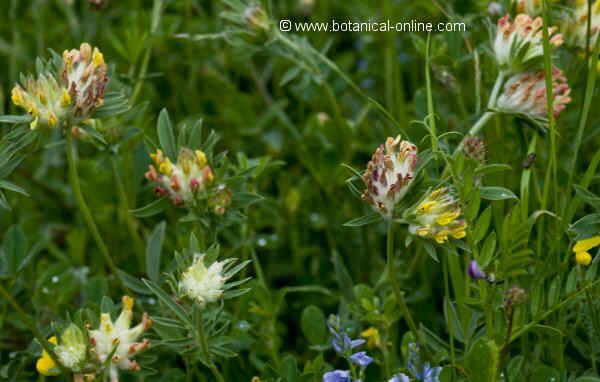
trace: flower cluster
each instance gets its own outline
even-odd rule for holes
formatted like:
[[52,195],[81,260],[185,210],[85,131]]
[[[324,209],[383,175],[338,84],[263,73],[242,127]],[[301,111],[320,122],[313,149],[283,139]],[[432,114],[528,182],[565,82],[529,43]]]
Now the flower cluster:
[[74,112],[76,116],[82,116],[89,115],[92,110],[102,105],[107,81],[107,67],[104,61],[103,55],[96,46],[93,50],[89,44],[85,43],[81,45],[79,50],[74,49],[63,53],[63,68],[62,77],[65,85],[73,102]]
[[214,262],[207,268],[204,262],[205,255],[197,253],[194,257],[193,264],[187,270],[182,273],[178,286],[180,294],[193,300],[197,301],[202,308],[208,303],[215,302],[223,295],[224,287],[228,277],[224,276],[224,268],[228,260]]
[[592,260],[592,256],[587,252],[591,249],[600,245],[600,236],[595,236],[590,238],[578,241],[573,248],[573,252],[575,253],[576,262],[581,265],[589,265]]
[[198,193],[206,190],[207,186],[213,182],[214,176],[211,167],[208,165],[206,155],[200,150],[193,151],[186,148],[182,148],[179,153],[175,164],[158,149],[155,153],[150,155],[154,162],[154,165],[150,165],[148,170],[145,175],[147,179],[158,184],[155,189],[156,193],[161,196],[168,196],[175,205],[179,206],[192,204],[195,200]]
[[[328,321],[328,327],[332,337],[331,344],[335,351],[350,362],[360,366],[360,376],[364,375],[364,371],[367,366],[373,362],[373,358],[367,355],[366,351],[355,352],[355,348],[362,345],[366,342],[364,339],[351,339],[342,327],[338,316],[331,316]],[[354,379],[349,371],[337,370],[324,374],[322,382],[360,382],[362,379]]]
[[[130,328],[133,313],[132,311],[134,300],[125,295],[122,300],[123,306],[122,311],[117,320],[113,323],[109,313],[102,313],[100,319],[100,325],[98,329],[89,331],[89,341],[82,330],[74,324],[69,325],[60,337],[60,343],[55,336],[47,340],[55,346],[53,350],[61,364],[75,374],[77,381],[88,375],[93,381],[93,375],[101,373],[104,367],[108,363],[108,371],[112,382],[118,382],[118,369],[136,371],[140,369],[139,365],[130,358],[149,346],[149,341],[146,339],[141,342],[136,342],[140,335],[151,326],[152,322],[145,312],[141,323],[134,328]],[[59,375],[61,371],[47,352],[43,351],[36,364],[36,368],[41,375],[50,376]]]
[[410,343],[408,346],[408,361],[407,365],[408,369],[413,376],[418,380],[422,382],[439,382],[439,376],[442,370],[442,367],[431,367],[428,362],[422,363],[419,354],[419,350],[418,346],[414,343]]
[[465,139],[464,144],[463,151],[467,157],[477,162],[484,163],[486,159],[486,148],[484,140],[476,136],[470,136]]
[[417,161],[417,147],[413,144],[407,141],[403,141],[399,135],[395,138],[388,137],[385,143],[377,148],[371,159],[363,176],[363,180],[366,186],[362,198],[369,203],[379,212],[387,218],[391,218],[395,206],[406,194],[410,185],[414,178]]
[[541,12],[542,6],[542,0],[514,0],[516,7],[516,11],[519,13],[524,13],[530,15],[535,15]]
[[[514,75],[506,82],[503,92],[497,100],[496,107],[500,112],[522,114],[533,120],[544,122],[546,121],[548,109],[547,101],[545,75],[543,71],[528,71]],[[553,104],[553,111],[555,118],[565,109],[567,104],[571,102],[570,89],[565,77],[560,69],[554,67],[552,72]]]
[[[129,296],[124,296],[122,300],[123,305],[121,313],[115,322],[112,321],[109,313],[102,313],[100,319],[100,324],[98,329],[90,331],[90,340],[92,347],[91,352],[102,365],[106,362],[110,362],[109,373],[112,382],[117,382],[119,369],[124,370],[137,371],[141,368],[136,361],[130,358],[150,346],[149,340],[145,339],[141,342],[136,342],[143,332],[152,326],[152,321],[146,313],[143,314],[142,321],[137,326],[130,328],[133,314],[132,309],[135,301]],[[107,360],[111,357],[110,361]]]
[[462,211],[459,200],[453,195],[450,189],[446,187],[442,187],[431,192],[421,201],[411,213],[413,221],[409,227],[409,232],[425,238],[431,238],[440,244],[447,242],[449,236],[459,239],[466,237],[467,224],[465,220],[460,218]]
[[33,119],[29,126],[34,130],[39,126],[57,127],[63,120],[70,118],[87,119],[97,107],[102,106],[106,83],[108,79],[102,53],[96,48],[92,49],[88,43],[82,43],[79,50],[65,51],[63,55],[62,70],[62,77],[50,71],[38,74],[37,78],[30,76],[26,77],[12,89],[11,99],[14,104],[24,109]]
[[[502,71],[517,72],[528,68],[540,62],[543,56],[543,46],[542,41],[543,29],[543,20],[539,17],[533,18],[526,14],[519,14],[511,24],[509,14],[498,20],[496,37],[493,46],[496,59]],[[563,43],[563,36],[556,33],[557,28],[551,26],[548,30],[551,46],[556,48]]]
[[[572,18],[567,24],[568,38],[568,42],[575,46],[585,49],[587,44],[588,5],[588,2],[583,0],[577,0],[577,7]],[[590,33],[590,49],[592,49],[597,40],[600,29],[600,2],[595,1],[590,4],[591,8]]]

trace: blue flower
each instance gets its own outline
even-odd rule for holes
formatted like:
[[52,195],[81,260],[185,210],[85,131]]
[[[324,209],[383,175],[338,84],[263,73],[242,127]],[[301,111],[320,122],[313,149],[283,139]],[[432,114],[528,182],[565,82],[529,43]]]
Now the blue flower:
[[425,363],[423,366],[421,371],[415,374],[416,377],[423,382],[439,382],[439,376],[442,370],[442,367],[430,367],[430,363]]
[[359,365],[362,367],[365,367],[369,365],[373,360],[373,358],[367,355],[368,354],[364,351],[356,353],[349,357],[350,360]]
[[365,343],[367,341],[364,339],[360,339],[352,340],[340,327],[339,318],[335,316],[331,316],[328,323],[329,330],[333,337],[331,342],[334,349],[337,353],[345,357],[347,357],[352,351],[352,349]]
[[337,370],[334,371],[325,373],[323,376],[323,382],[352,382],[351,376],[349,371]]
[[415,343],[410,343],[408,347],[409,357],[407,366],[409,370],[419,381],[424,382],[439,382],[439,376],[442,370],[442,367],[431,367],[429,363],[421,365],[421,361],[418,352],[418,347]]
[[395,375],[387,382],[410,382],[410,380],[408,376],[402,373]]

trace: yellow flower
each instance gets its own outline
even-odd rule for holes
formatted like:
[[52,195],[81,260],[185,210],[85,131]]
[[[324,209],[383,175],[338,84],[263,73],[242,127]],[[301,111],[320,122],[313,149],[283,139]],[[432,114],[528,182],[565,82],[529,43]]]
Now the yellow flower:
[[[43,349],[41,357],[37,360],[36,364],[36,368],[38,372],[42,375],[47,376],[56,376],[60,374],[60,371],[54,361],[47,352]],[[56,336],[48,338],[48,342],[49,342],[55,345],[57,344],[57,340]]]
[[369,328],[363,331],[360,335],[365,338],[367,338],[367,345],[369,348],[373,348],[380,347],[381,345],[381,337],[379,332],[377,328],[373,327],[369,327]]
[[576,262],[581,265],[588,265],[591,263],[592,259],[591,255],[587,252],[591,249],[599,245],[600,245],[600,236],[595,236],[590,238],[578,241],[573,248],[573,252],[575,252]]

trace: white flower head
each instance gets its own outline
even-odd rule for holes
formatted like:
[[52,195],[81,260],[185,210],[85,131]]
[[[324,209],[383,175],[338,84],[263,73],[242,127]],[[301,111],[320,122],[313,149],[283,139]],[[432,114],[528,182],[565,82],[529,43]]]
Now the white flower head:
[[[513,72],[517,72],[531,67],[540,63],[543,58],[543,20],[539,17],[533,18],[526,14],[519,14],[511,24],[509,15],[500,18],[497,25],[496,37],[494,41],[493,47],[496,59],[502,71]],[[561,34],[555,34],[557,27],[550,27],[548,30],[551,46],[555,48],[559,46],[563,43],[563,38]]]
[[[535,72],[529,71],[517,74],[509,78],[504,87],[504,91],[499,97],[496,103],[496,109],[501,112],[522,114],[534,120],[546,123],[548,107],[547,102],[545,73],[542,71]],[[554,67],[552,72],[553,102],[553,111],[555,118],[565,109],[567,104],[571,101],[569,86],[565,77],[560,69]]]
[[391,218],[395,206],[406,194],[410,185],[414,179],[417,160],[417,147],[413,144],[407,141],[402,141],[400,135],[395,138],[388,137],[385,143],[378,147],[368,164],[367,169],[363,176],[363,180],[367,188],[364,191],[362,198],[369,203],[379,212],[386,217]]
[[90,337],[92,345],[92,350],[96,355],[100,363],[105,363],[110,355],[111,357],[109,371],[111,382],[118,382],[118,369],[136,371],[140,369],[139,365],[136,361],[131,359],[137,353],[149,347],[149,342],[146,338],[141,342],[136,342],[143,332],[151,326],[152,321],[145,312],[141,323],[130,329],[133,314],[132,309],[135,301],[129,296],[124,296],[122,300],[123,306],[121,313],[115,322],[112,321],[109,313],[102,313],[99,329],[90,331]]
[[[577,0],[577,7],[573,16],[566,21],[566,29],[569,43],[580,48],[586,48],[587,42],[588,7],[588,2],[584,0]],[[590,36],[590,49],[593,49],[600,31],[600,1],[594,1],[591,5]]]
[[60,338],[60,343],[56,346],[54,350],[62,364],[66,367],[74,371],[78,371],[85,362],[87,351],[87,347],[83,333],[75,324],[71,324],[63,333]]
[[185,271],[182,274],[178,285],[180,294],[196,301],[202,307],[209,303],[216,301],[223,296],[225,284],[228,278],[224,273],[224,269],[227,263],[231,262],[232,259],[221,261],[215,261],[208,268],[204,263],[205,254],[196,254],[192,265]]

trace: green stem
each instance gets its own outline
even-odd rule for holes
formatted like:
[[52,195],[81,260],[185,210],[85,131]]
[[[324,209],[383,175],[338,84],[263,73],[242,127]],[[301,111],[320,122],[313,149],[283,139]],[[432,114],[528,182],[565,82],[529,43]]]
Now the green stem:
[[144,260],[145,248],[136,226],[136,222],[132,214],[130,213],[129,202],[125,185],[122,177],[119,171],[119,165],[116,157],[112,155],[111,162],[114,176],[117,187],[117,190],[125,216],[124,216],[128,230],[133,241],[134,247],[142,268],[144,265]]
[[387,242],[387,273],[393,289],[398,305],[409,328],[414,335],[417,343],[419,347],[427,359],[431,359],[431,357],[425,343],[409,310],[403,295],[399,281],[393,271],[394,244],[393,227],[392,221],[388,221]]
[[113,261],[109,251],[98,229],[81,190],[75,155],[76,148],[73,142],[73,136],[68,128],[66,133],[67,139],[67,147],[66,147],[70,181],[73,192],[85,221],[93,237],[97,244],[106,263],[121,285],[126,292],[129,293],[128,289],[120,275],[116,266]]
[[429,121],[428,125],[429,127],[430,133],[432,136],[432,151],[437,153],[438,149],[437,134],[436,128],[435,111],[433,100],[431,79],[430,66],[430,55],[431,37],[431,33],[428,33],[426,47],[426,62],[425,75],[426,79],[427,99],[427,105]]
[[44,338],[42,334],[37,327],[34,322],[8,291],[4,287],[1,283],[0,285],[0,292],[3,296],[21,317],[22,321],[26,324],[42,347],[48,354],[53,361],[58,366],[62,373],[68,375],[70,372],[60,361],[58,357],[50,345],[48,341]]
[[463,139],[455,150],[454,155],[456,155],[463,149],[466,139],[470,136],[476,136],[485,125],[496,113],[487,111],[483,114],[471,128],[468,133]]
[[204,329],[204,326],[202,318],[202,312],[199,308],[198,313],[198,329],[197,331],[198,335],[198,339],[200,343],[201,348],[204,355],[208,364],[209,368],[218,382],[225,382],[224,378],[221,374],[214,362],[210,353],[209,348]]

